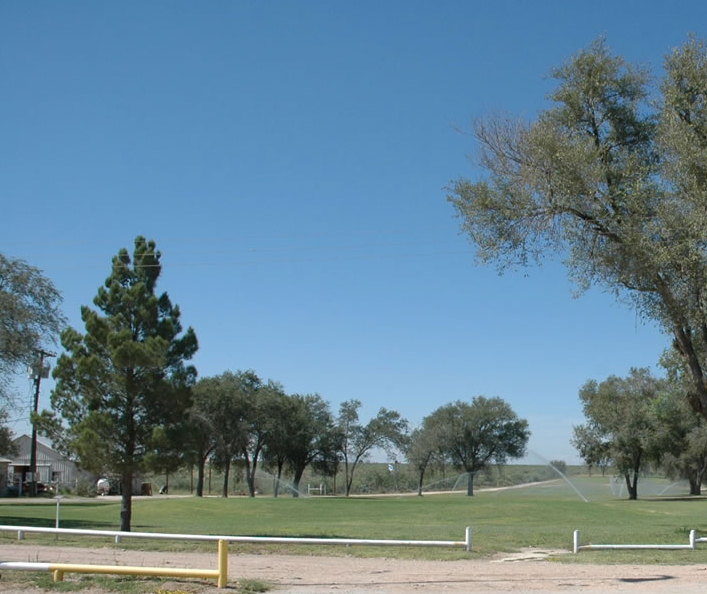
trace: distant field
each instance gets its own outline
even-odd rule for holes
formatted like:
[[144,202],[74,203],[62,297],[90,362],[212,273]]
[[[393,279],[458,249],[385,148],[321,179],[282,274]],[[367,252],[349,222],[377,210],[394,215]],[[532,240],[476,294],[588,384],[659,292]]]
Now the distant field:
[[[707,499],[686,497],[678,492],[682,487],[661,479],[644,479],[643,497],[637,501],[629,501],[613,490],[619,487],[603,477],[572,477],[573,487],[561,480],[498,491],[480,491],[472,498],[459,494],[429,494],[425,496],[316,497],[196,498],[191,497],[168,499],[158,496],[134,501],[133,531],[246,535],[301,536],[388,539],[463,540],[466,525],[473,528],[473,556],[479,557],[531,547],[571,549],[573,529],[580,529],[583,543],[687,543],[690,528],[698,531],[698,536],[707,535]],[[97,499],[84,504],[65,499],[61,505],[61,526],[118,530],[120,502]],[[243,545],[232,550],[284,550],[317,554],[345,554],[452,559],[468,556],[462,549],[391,549],[360,547],[344,548]],[[699,550],[692,552],[584,552],[577,556],[568,556],[575,561],[707,563],[707,544]],[[0,524],[54,526],[55,506],[51,499],[46,506],[22,503],[0,504]],[[165,542],[124,540],[122,545],[138,548],[188,548],[198,546]],[[54,536],[27,535],[26,545],[36,542],[57,542]],[[2,542],[16,539],[14,534],[0,533]],[[62,537],[59,543],[79,542],[76,538]],[[578,491],[589,501],[583,502]]]

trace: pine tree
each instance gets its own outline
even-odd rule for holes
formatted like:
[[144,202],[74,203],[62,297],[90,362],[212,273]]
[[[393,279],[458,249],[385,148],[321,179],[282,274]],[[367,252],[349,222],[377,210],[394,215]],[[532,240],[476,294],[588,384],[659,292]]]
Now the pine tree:
[[153,449],[155,438],[183,419],[190,402],[190,391],[196,377],[195,367],[184,365],[198,349],[196,336],[191,327],[182,333],[179,307],[172,304],[166,292],[156,296],[155,289],[161,272],[160,255],[154,242],[139,236],[136,240],[132,259],[124,247],[112,260],[112,272],[93,300],[98,312],[84,305],[81,309],[85,335],[70,327],[62,333],[61,341],[66,352],[59,357],[54,374],[58,384],[52,394],[52,409],[61,414],[67,426],[65,447],[76,455],[81,467],[96,472],[108,472],[119,475],[122,495],[121,514],[121,531],[130,531],[133,480],[144,468],[146,458]]

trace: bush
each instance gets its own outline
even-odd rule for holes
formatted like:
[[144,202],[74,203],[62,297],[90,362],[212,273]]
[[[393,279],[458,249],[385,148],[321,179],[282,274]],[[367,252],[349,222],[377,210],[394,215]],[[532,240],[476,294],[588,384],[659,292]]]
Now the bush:
[[567,466],[565,462],[561,460],[552,460],[550,463],[551,467],[552,466],[558,471],[563,474],[566,474]]
[[77,480],[75,488],[73,490],[73,494],[84,497],[96,497],[97,495],[96,486],[95,481],[85,478],[81,478]]

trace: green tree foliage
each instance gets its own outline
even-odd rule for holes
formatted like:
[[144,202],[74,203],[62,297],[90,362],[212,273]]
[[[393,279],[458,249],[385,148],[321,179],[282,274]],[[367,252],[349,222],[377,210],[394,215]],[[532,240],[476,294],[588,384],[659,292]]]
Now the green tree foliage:
[[388,450],[391,455],[394,449],[402,450],[405,448],[407,436],[407,422],[397,411],[391,411],[381,407],[377,415],[365,425],[360,424],[358,410],[361,405],[360,401],[354,399],[341,403],[338,421],[338,448],[344,462],[345,480],[345,493],[347,497],[350,493],[356,466],[367,457],[373,448],[382,448]]
[[667,372],[667,390],[655,404],[654,413],[658,425],[655,457],[659,459],[661,466],[668,476],[674,479],[685,479],[689,481],[691,495],[701,495],[701,486],[707,470],[707,421],[691,413],[686,394],[689,390],[690,380],[683,358],[673,349],[669,349],[664,352],[660,362]]
[[480,146],[480,164],[488,174],[483,181],[456,180],[448,195],[462,221],[462,227],[478,247],[480,261],[496,261],[501,268],[525,264],[549,252],[561,252],[580,290],[596,284],[631,300],[642,314],[660,323],[672,335],[690,376],[689,401],[694,411],[707,417],[707,383],[705,379],[707,348],[707,151],[707,48],[703,41],[692,38],[668,55],[660,88],[652,88],[650,74],[612,54],[602,39],[551,72],[558,85],[549,97],[555,104],[529,123],[493,117],[477,121],[474,132]]
[[165,481],[159,493],[169,493],[169,475],[176,472],[190,461],[188,446],[188,439],[184,436],[190,425],[186,418],[181,422],[166,426],[156,427],[151,438],[151,448],[145,457],[145,468],[153,473],[164,475]]
[[414,430],[410,436],[405,449],[405,454],[408,462],[415,471],[418,477],[417,492],[421,497],[425,474],[429,466],[436,461],[443,464],[446,456],[443,443],[444,429],[438,422],[439,418],[433,414],[424,418],[420,427]]
[[468,496],[473,496],[473,482],[475,473],[486,468],[491,464],[501,465],[506,463],[509,458],[517,458],[525,455],[526,447],[530,434],[527,421],[519,418],[507,402],[498,397],[489,398],[478,396],[473,398],[471,403],[458,401],[439,407],[425,421],[438,429],[440,448],[458,469],[462,469],[469,475],[467,491]]
[[[0,414],[7,405],[14,405],[11,387],[14,374],[35,363],[38,350],[51,344],[56,344],[58,336],[65,324],[65,319],[60,309],[62,297],[51,281],[43,275],[41,271],[22,260],[9,258],[0,253]],[[8,440],[12,438],[9,428],[1,426],[6,422],[6,417],[0,417],[0,430]]]
[[612,461],[611,457],[610,444],[594,425],[588,424],[573,427],[573,435],[570,441],[586,464],[587,464],[590,475],[593,467],[599,466],[603,477]]
[[[228,371],[220,375],[200,380],[195,387],[195,405],[190,414],[191,421],[200,425],[199,431],[210,432],[214,439],[213,458],[215,465],[224,472],[222,496],[227,498],[231,467],[234,462],[244,469],[250,497],[254,497],[256,493],[255,479],[261,454],[268,440],[277,428],[285,395],[280,385],[273,381],[263,382],[253,370],[233,372]],[[208,440],[206,435],[201,435],[205,442],[201,455],[206,455]]]
[[256,493],[256,487],[255,480],[260,457],[266,444],[273,434],[278,431],[277,423],[284,401],[285,395],[280,384],[270,380],[265,384],[257,384],[249,394],[244,394],[246,439],[241,441],[240,457],[245,467],[247,483],[250,497],[254,497]]
[[278,407],[274,411],[273,426],[265,444],[265,457],[276,469],[277,482],[275,492],[277,494],[283,468],[286,464],[293,475],[292,495],[297,498],[301,479],[306,468],[316,460],[324,457],[334,426],[333,420],[328,403],[317,394],[307,395],[295,394],[291,396],[282,396]]
[[559,460],[551,460],[549,464],[556,470],[562,474],[566,474],[567,470],[567,465],[565,461],[561,460],[557,459]]
[[422,491],[425,473],[436,450],[435,444],[432,441],[432,436],[422,428],[418,428],[412,431],[408,445],[405,452],[407,461],[416,472],[418,477],[418,496],[422,496]]
[[130,530],[132,506],[132,482],[134,477],[145,469],[146,456],[154,450],[156,436],[183,419],[190,402],[190,388],[196,377],[195,367],[184,365],[198,349],[196,335],[191,328],[182,333],[179,307],[172,304],[166,292],[156,296],[155,289],[161,272],[160,255],[154,242],[138,236],[135,241],[132,259],[124,248],[113,259],[111,273],[93,300],[98,312],[85,305],[81,309],[85,335],[70,327],[61,334],[61,342],[66,352],[60,356],[54,373],[57,383],[51,397],[52,407],[66,423],[66,446],[74,453],[82,467],[97,472],[109,471],[120,476],[122,497],[121,508],[121,530]]
[[197,405],[201,406],[198,417],[208,426],[216,440],[213,460],[216,467],[222,470],[224,474],[222,497],[228,497],[228,489],[231,466],[234,460],[240,459],[241,453],[248,448],[249,433],[248,428],[251,400],[262,384],[261,379],[251,370],[234,372],[227,371],[220,375],[201,379],[195,388]]
[[657,425],[651,411],[657,400],[665,390],[664,382],[652,377],[648,369],[637,369],[633,368],[627,378],[612,376],[600,383],[590,379],[580,390],[579,397],[582,402],[584,414],[588,421],[586,425],[575,427],[574,440],[582,452],[582,438],[586,435],[602,444],[620,474],[624,476],[630,499],[635,500],[638,495],[638,481],[640,472],[651,460],[651,452],[655,451]]
[[65,324],[65,319],[60,310],[62,299],[61,295],[50,280],[43,276],[40,270],[21,260],[9,258],[0,253],[0,378],[5,379],[21,366],[28,366],[35,362],[37,351],[47,343],[55,344],[58,336]]
[[332,491],[335,495],[337,492],[336,480],[343,457],[341,454],[342,434],[337,422],[328,431],[318,437],[319,454],[313,460],[311,464],[313,471],[324,477],[332,478],[333,482],[333,487]]
[[294,404],[290,397],[282,391],[275,395],[270,406],[272,429],[269,433],[263,448],[263,464],[269,471],[273,471],[274,477],[273,496],[278,498],[283,475],[289,452],[289,437],[294,429],[290,425],[291,418],[295,415]]
[[13,434],[9,427],[5,426],[7,419],[7,412],[0,409],[0,457],[9,457],[17,454],[17,449],[13,441]]
[[217,394],[211,389],[212,385],[210,378],[202,378],[197,381],[192,390],[192,405],[188,412],[188,416],[185,422],[181,441],[186,461],[196,466],[197,472],[196,494],[199,498],[203,496],[206,463],[215,452],[218,442],[218,437],[213,427],[213,421],[217,414]]
[[658,460],[663,471],[673,480],[686,479],[689,483],[690,495],[701,495],[701,485],[707,471],[707,421],[694,415],[683,392],[665,392],[655,404],[653,413],[656,419],[656,438],[654,457]]

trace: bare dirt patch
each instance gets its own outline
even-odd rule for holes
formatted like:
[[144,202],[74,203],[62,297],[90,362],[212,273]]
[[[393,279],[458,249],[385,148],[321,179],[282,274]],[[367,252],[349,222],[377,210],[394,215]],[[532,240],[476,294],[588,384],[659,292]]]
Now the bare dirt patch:
[[[669,566],[564,564],[541,559],[566,552],[541,549],[527,549],[515,555],[503,555],[490,560],[424,561],[383,558],[359,558],[343,556],[322,557],[318,556],[232,554],[229,558],[229,591],[235,590],[239,579],[259,580],[271,584],[274,594],[399,594],[415,592],[435,593],[511,593],[526,592],[543,593],[572,591],[588,593],[611,592],[625,593],[658,592],[689,594],[703,594],[707,580],[707,568],[702,565]],[[216,554],[183,552],[178,553],[126,550],[111,547],[89,548],[15,545],[4,544],[0,546],[0,560],[130,565],[167,567],[216,568]],[[166,578],[163,589],[206,594],[221,593],[210,580],[183,581]],[[6,575],[0,578],[0,591],[4,594],[31,594],[42,592],[23,584],[9,582]],[[82,590],[83,594],[103,594],[96,589]],[[76,578],[67,574],[67,580]]]

